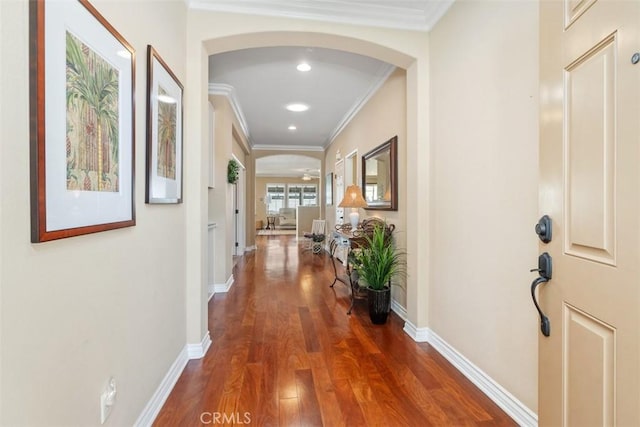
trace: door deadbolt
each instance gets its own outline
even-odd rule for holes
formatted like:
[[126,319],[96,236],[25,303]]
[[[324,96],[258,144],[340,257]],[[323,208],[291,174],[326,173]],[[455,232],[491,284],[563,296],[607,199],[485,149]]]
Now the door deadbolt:
[[543,243],[549,243],[552,239],[552,221],[548,215],[543,215],[535,226],[535,231],[538,236]]

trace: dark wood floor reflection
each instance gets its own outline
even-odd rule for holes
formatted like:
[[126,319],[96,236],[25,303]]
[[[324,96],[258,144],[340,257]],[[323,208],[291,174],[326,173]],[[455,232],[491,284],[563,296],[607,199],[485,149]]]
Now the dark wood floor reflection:
[[348,289],[340,283],[333,288],[329,287],[333,279],[329,257],[301,251],[294,236],[258,236],[256,251],[245,256],[237,263],[234,272],[235,282],[228,294],[216,294],[209,303],[209,327],[213,343],[204,359],[189,362],[155,422],[157,426],[239,425],[274,426],[376,426],[516,425],[511,419],[427,344],[418,344],[403,332],[403,321],[393,313],[384,326],[371,325],[365,304],[357,302],[352,316],[346,315],[349,299]]

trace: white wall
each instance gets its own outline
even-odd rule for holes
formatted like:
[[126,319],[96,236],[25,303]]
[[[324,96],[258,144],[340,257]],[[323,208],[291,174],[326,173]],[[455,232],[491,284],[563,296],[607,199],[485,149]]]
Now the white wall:
[[537,265],[537,239],[533,228],[537,220],[538,136],[537,118],[538,98],[538,7],[535,1],[505,1],[493,2],[457,1],[431,33],[430,45],[431,97],[431,136],[433,145],[432,216],[430,231],[432,238],[432,256],[429,327],[533,410],[537,409],[537,350],[538,322],[529,291],[529,285],[534,276],[529,270]]
[[2,61],[0,71],[2,94],[0,105],[4,122],[12,125],[1,127],[0,206],[2,213],[0,224],[2,269],[0,273],[1,351],[1,404],[0,425],[99,425],[99,396],[109,377],[114,376],[118,385],[117,403],[106,425],[132,425],[186,343],[185,306],[185,205],[144,205],[145,165],[146,46],[151,43],[185,84],[185,6],[182,0],[157,2],[93,0],[93,4],[136,49],[135,190],[137,226],[41,244],[30,244],[29,173],[29,114],[28,1],[0,1]]

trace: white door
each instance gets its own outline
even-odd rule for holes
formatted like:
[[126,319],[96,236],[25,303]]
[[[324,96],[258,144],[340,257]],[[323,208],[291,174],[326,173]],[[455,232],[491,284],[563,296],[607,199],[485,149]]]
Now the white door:
[[540,2],[540,102],[540,210],[552,219],[552,240],[549,244],[540,243],[540,252],[549,252],[553,262],[552,279],[537,290],[541,308],[550,321],[549,337],[539,334],[539,425],[544,426],[640,426],[640,206],[640,65],[632,64],[632,55],[640,50],[640,1],[553,0]]

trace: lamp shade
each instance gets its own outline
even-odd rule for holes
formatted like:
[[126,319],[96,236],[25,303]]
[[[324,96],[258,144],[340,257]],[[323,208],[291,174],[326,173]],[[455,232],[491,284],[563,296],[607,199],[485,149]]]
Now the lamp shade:
[[355,185],[351,185],[347,187],[343,200],[339,203],[338,207],[359,208],[364,208],[368,206],[367,202],[365,200],[362,195],[362,192],[359,186]]

